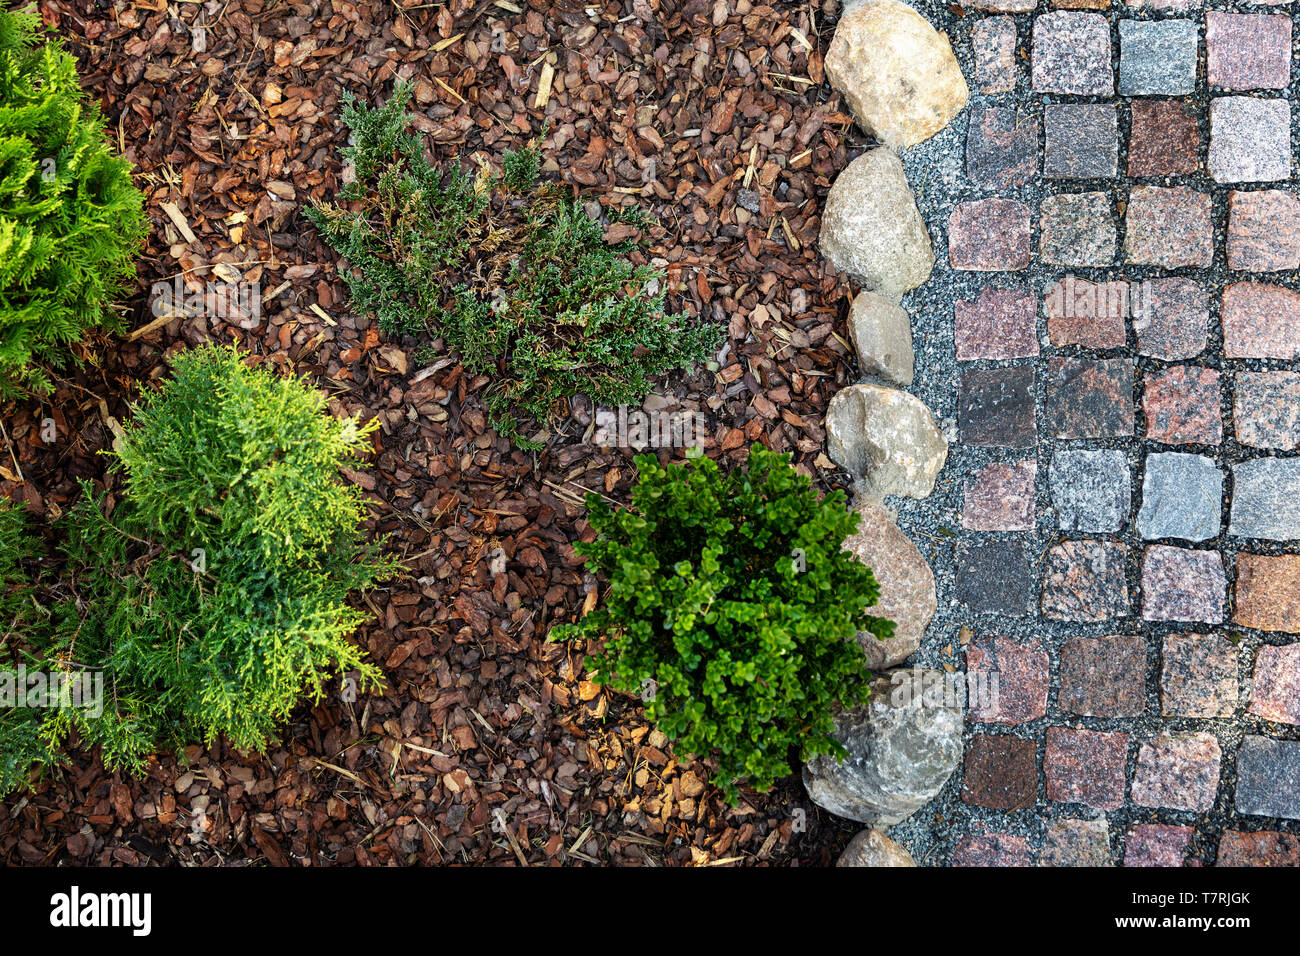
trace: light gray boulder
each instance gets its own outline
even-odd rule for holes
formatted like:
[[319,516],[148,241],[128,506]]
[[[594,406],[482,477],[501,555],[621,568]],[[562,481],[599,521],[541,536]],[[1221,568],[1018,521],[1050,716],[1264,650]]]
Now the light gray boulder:
[[836,737],[849,752],[842,762],[830,755],[820,755],[808,761],[803,768],[803,781],[812,801],[830,812],[877,828],[898,824],[936,796],[960,763],[962,755],[963,702],[960,690],[943,671],[919,669],[892,671],[872,683],[873,696],[866,705],[836,715]]

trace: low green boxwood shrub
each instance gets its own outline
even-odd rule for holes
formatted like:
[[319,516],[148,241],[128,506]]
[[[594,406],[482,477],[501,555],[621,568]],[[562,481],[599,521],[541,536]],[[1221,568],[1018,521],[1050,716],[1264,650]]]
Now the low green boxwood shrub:
[[98,716],[76,706],[51,709],[42,716],[41,737],[56,744],[75,730],[84,746],[100,745],[107,767],[140,772],[155,750],[226,737],[235,748],[259,750],[274,736],[303,695],[319,701],[326,681],[354,671],[361,686],[378,684],[380,672],[347,637],[365,618],[345,602],[349,591],[368,586],[396,569],[361,534],[365,511],[361,491],[341,478],[339,467],[360,467],[373,426],[329,415],[322,397],[298,381],[245,365],[234,349],[209,347],[182,353],[174,362],[174,377],[134,413],[113,456],[124,485],[115,506],[89,488],[62,522],[64,563],[48,634],[33,641],[36,656],[47,665],[104,674],[105,701]]
[[45,364],[65,358],[69,343],[80,341],[92,330],[113,330],[121,325],[109,302],[135,274],[133,260],[146,233],[142,194],[132,184],[129,164],[111,153],[100,109],[80,90],[75,59],[54,40],[44,38],[37,13],[0,11],[0,399],[50,391],[51,384]]
[[[445,175],[427,161],[421,140],[409,131],[405,111],[412,87],[400,83],[386,106],[373,110],[347,96],[343,113],[355,142],[342,153],[356,177],[339,192],[340,201],[354,205],[322,204],[306,212],[328,243],[350,263],[345,273],[356,309],[376,314],[381,328],[392,334],[439,335],[470,371],[493,378],[485,401],[493,425],[522,448],[539,447],[520,430],[548,422],[572,395],[585,394],[598,404],[639,403],[663,373],[706,359],[720,344],[720,330],[664,312],[664,273],[628,260],[639,244],[631,239],[607,244],[600,226],[554,184],[539,184],[540,156],[533,149],[505,153],[501,175],[481,174],[472,181],[455,166]],[[609,215],[614,222],[648,224],[638,210],[616,210]]]
[[598,539],[576,545],[591,569],[608,579],[607,601],[576,624],[555,627],[552,639],[605,639],[593,663],[602,683],[647,698],[646,715],[686,753],[718,755],[717,785],[733,804],[742,778],[761,791],[790,772],[789,752],[797,747],[803,760],[820,753],[846,754],[834,737],[833,707],[861,704],[869,696],[867,661],[854,635],[864,630],[882,639],[892,635],[893,623],[867,613],[880,595],[873,573],[841,547],[859,521],[838,491],[819,499],[809,480],[790,467],[787,458],[755,444],[745,464],[724,473],[714,461],[705,458],[664,467],[651,455],[636,457],[639,475],[630,510],[612,509],[594,494],[587,497],[588,517]]

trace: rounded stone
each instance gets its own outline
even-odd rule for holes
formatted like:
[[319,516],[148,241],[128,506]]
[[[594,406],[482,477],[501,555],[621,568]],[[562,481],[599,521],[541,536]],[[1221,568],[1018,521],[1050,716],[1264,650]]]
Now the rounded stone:
[[928,279],[934,264],[934,249],[897,154],[886,148],[876,148],[858,157],[841,172],[829,191],[823,211],[819,239],[820,250],[836,269],[849,275],[865,289],[876,291],[895,302]]
[[875,376],[900,385],[911,385],[914,375],[914,354],[912,342],[910,316],[903,308],[878,293],[865,291],[856,296],[850,309],[849,322],[851,336],[862,373]]
[[836,715],[836,737],[849,753],[842,761],[830,755],[818,755],[805,763],[802,779],[812,800],[831,813],[875,827],[891,826],[904,820],[937,795],[961,761],[963,716],[959,690],[943,671],[919,669],[893,671],[872,682],[872,698],[866,705]]
[[854,508],[859,517],[858,531],[844,540],[843,547],[871,569],[880,587],[881,597],[869,613],[895,622],[894,636],[883,640],[868,632],[859,632],[858,638],[872,670],[881,670],[898,665],[917,650],[937,607],[935,581],[932,571],[917,547],[901,530],[880,502],[865,498]]
[[876,385],[863,384],[846,387],[833,397],[827,410],[826,425],[829,455],[834,461],[860,479],[878,496],[898,495],[920,499],[929,496],[947,455],[947,443],[925,404],[909,393]]
[[861,127],[886,145],[901,149],[922,142],[946,127],[965,105],[970,93],[947,36],[940,32],[910,6],[897,0],[866,0],[843,13],[825,57],[825,71],[832,87],[841,93]]
[[878,830],[866,829],[857,834],[846,847],[836,863],[836,867],[916,867],[915,861],[907,850]]

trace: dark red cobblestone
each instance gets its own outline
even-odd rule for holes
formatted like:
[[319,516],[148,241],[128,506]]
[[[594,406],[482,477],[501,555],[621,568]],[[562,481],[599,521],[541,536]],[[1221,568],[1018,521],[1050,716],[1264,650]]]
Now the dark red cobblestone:
[[964,783],[962,798],[965,802],[990,809],[1007,810],[1019,810],[1034,807],[1038,797],[1037,745],[1033,740],[1010,736],[975,735],[966,743]]
[[1128,144],[1128,176],[1134,178],[1190,175],[1198,171],[1201,165],[1200,155],[1202,136],[1195,106],[1184,100],[1135,99],[1131,103],[1131,129]]

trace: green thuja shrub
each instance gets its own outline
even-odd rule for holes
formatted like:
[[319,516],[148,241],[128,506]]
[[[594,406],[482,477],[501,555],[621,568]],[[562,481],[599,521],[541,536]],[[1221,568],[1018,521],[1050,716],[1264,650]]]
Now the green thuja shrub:
[[53,609],[52,632],[36,644],[42,659],[105,677],[102,713],[64,707],[48,712],[40,730],[45,740],[60,741],[75,729],[83,745],[100,745],[106,767],[139,772],[152,752],[224,736],[237,748],[259,750],[277,733],[302,695],[319,701],[325,681],[356,671],[362,684],[377,684],[381,674],[347,638],[365,617],[345,603],[348,593],[389,575],[396,566],[363,540],[360,524],[366,514],[359,489],[341,480],[340,466],[360,467],[371,426],[329,416],[323,398],[297,381],[245,366],[233,349],[203,348],[178,355],[173,378],[134,415],[114,455],[123,478],[123,494],[114,508],[87,488],[65,520],[63,599]]
[[[502,175],[481,174],[472,181],[455,166],[444,174],[428,162],[420,139],[409,131],[405,110],[412,87],[400,83],[386,106],[373,110],[348,97],[342,114],[355,143],[342,151],[356,177],[338,193],[344,205],[322,204],[306,212],[329,244],[351,264],[345,273],[356,309],[376,314],[381,328],[390,333],[440,336],[472,372],[493,378],[485,401],[494,427],[524,448],[539,447],[519,432],[524,423],[546,423],[562,408],[565,399],[582,392],[601,405],[640,402],[661,374],[706,359],[720,344],[720,331],[664,312],[663,272],[628,261],[636,241],[604,242],[602,228],[554,184],[539,184],[540,155],[533,149],[505,153]],[[647,224],[643,213],[627,209],[610,214],[613,221]]]
[[846,509],[842,491],[818,499],[809,480],[790,467],[787,458],[755,444],[745,465],[725,473],[708,458],[662,467],[654,456],[638,455],[639,480],[632,493],[632,510],[613,510],[594,494],[587,497],[588,516],[599,538],[576,546],[593,570],[609,579],[607,601],[576,624],[555,627],[552,639],[605,639],[594,664],[604,684],[648,697],[647,716],[686,753],[717,754],[719,787],[730,802],[738,800],[737,782],[746,777],[760,791],[791,771],[788,752],[796,746],[805,760],[817,754],[846,755],[834,736],[833,707],[861,704],[869,696],[867,660],[854,636],[864,630],[882,639],[892,635],[893,623],[867,613],[880,594],[872,572],[841,547],[856,528],[858,515]]
[[111,153],[100,110],[80,89],[75,59],[54,40],[45,40],[37,13],[0,11],[0,399],[50,390],[50,378],[41,365],[65,357],[68,345],[96,329],[113,330],[122,324],[108,303],[135,274],[133,260],[146,233],[142,195],[132,184],[129,164]]

